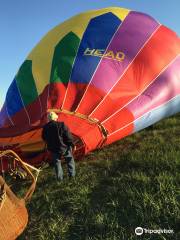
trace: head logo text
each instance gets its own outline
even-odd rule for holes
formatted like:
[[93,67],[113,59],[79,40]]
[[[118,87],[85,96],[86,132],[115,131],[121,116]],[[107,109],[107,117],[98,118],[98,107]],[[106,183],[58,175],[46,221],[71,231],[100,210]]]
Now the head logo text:
[[84,55],[88,56],[88,55],[90,56],[101,57],[110,59],[119,61],[123,61],[125,57],[125,54],[123,52],[119,51],[113,52],[115,51],[109,50],[106,51],[105,49],[94,49],[86,48],[85,52],[84,50]]

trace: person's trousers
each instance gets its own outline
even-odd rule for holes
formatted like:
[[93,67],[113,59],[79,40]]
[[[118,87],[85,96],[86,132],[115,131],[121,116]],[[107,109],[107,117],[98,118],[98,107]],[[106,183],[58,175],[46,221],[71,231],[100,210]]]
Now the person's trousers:
[[63,171],[61,163],[61,157],[63,156],[67,165],[68,171],[69,178],[70,177],[74,177],[75,175],[75,163],[71,148],[68,148],[66,152],[63,154],[56,153],[52,153],[52,157],[53,165],[54,165],[56,174],[57,180],[63,180]]

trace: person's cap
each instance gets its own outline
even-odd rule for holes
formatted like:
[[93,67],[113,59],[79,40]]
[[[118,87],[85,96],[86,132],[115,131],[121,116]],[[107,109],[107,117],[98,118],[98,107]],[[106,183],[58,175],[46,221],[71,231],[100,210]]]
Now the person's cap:
[[48,115],[48,119],[51,121],[52,120],[56,121],[58,119],[58,115],[54,112],[49,112]]

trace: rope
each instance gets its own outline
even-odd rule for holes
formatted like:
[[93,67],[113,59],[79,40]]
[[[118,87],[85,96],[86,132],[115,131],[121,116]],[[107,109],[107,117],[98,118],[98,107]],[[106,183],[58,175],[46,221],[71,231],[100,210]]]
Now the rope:
[[108,132],[107,130],[101,123],[98,119],[89,117],[89,116],[76,112],[72,112],[65,109],[48,109],[47,113],[48,112],[52,112],[51,111],[58,113],[62,113],[61,112],[66,114],[68,115],[72,115],[85,120],[89,122],[90,124],[94,124],[97,125],[102,135],[103,139],[101,143],[100,142],[99,147],[103,147],[102,146],[105,142],[107,139]]
[[0,212],[5,202],[6,198],[6,192],[3,192],[1,196],[0,197]]
[[[14,160],[20,163],[28,174],[31,176],[32,180],[31,186],[29,188],[27,192],[24,197],[25,202],[26,201],[30,200],[31,197],[35,189],[38,175],[39,175],[40,170],[22,161],[20,158],[14,151],[10,150],[6,150],[4,151],[0,151],[0,157],[11,154],[14,156]],[[36,170],[37,174],[35,178],[31,171],[33,169],[34,170]]]
[[24,162],[25,165],[29,168],[36,171],[37,172],[36,175],[35,179],[37,182],[37,179],[39,175],[39,174],[42,170],[35,167],[29,164]]
[[[4,169],[2,157],[0,157],[1,161],[1,166],[2,174],[3,178],[5,174],[4,173]],[[0,150],[0,152],[1,152],[1,151]]]

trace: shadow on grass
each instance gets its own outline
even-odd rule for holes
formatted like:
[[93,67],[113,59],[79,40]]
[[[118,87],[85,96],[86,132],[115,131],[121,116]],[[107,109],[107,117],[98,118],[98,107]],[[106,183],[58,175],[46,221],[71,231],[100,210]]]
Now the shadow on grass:
[[[172,229],[177,233],[178,227],[178,223],[176,217],[170,212],[163,208],[167,205],[173,208],[171,196],[159,189],[159,184],[154,177],[163,174],[166,168],[169,169],[168,162],[164,169],[158,168],[161,164],[161,162],[155,164],[157,168],[149,169],[152,162],[148,164],[146,161],[142,161],[128,160],[129,155],[127,154],[119,161],[115,161],[107,171],[106,165],[103,170],[101,163],[92,163],[96,169],[100,167],[99,182],[92,190],[88,197],[88,202],[74,215],[74,221],[66,235],[65,239],[70,240],[101,240],[99,239],[108,240],[132,240],[139,239],[139,236],[135,235],[134,231],[136,227],[140,226],[147,229]],[[172,239],[172,238],[172,234],[160,235],[156,234],[151,236],[147,234],[142,239],[154,239],[158,240],[163,239]],[[174,233],[173,239],[178,239],[179,236],[175,236]]]

